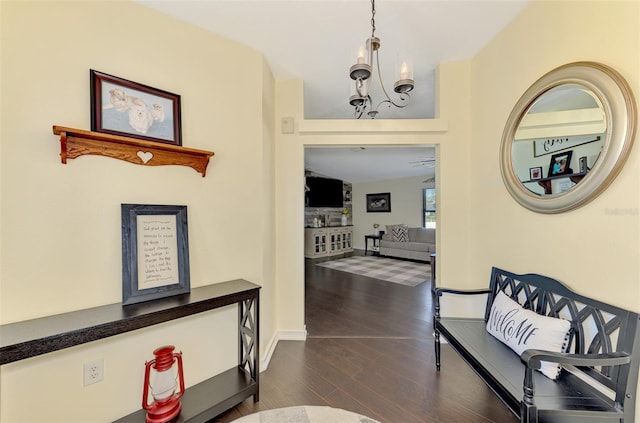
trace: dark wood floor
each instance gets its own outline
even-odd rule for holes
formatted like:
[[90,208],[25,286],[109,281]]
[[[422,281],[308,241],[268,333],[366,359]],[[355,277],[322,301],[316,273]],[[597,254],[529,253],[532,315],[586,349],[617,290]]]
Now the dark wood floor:
[[518,421],[465,363],[447,345],[443,345],[442,369],[439,373],[435,371],[432,329],[432,302],[430,280],[416,287],[409,287],[316,266],[312,260],[306,260],[306,309],[307,341],[280,341],[266,371],[261,373],[260,401],[254,404],[250,398],[213,421],[223,423],[257,411],[297,405],[325,405],[349,410],[386,423],[451,422],[490,422],[509,423]]

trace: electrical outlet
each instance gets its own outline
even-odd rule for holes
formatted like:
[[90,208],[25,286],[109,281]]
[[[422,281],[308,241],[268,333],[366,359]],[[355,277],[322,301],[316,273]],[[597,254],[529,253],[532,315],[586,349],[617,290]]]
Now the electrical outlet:
[[98,359],[84,364],[84,386],[86,386],[97,383],[102,381],[104,377],[104,359]]

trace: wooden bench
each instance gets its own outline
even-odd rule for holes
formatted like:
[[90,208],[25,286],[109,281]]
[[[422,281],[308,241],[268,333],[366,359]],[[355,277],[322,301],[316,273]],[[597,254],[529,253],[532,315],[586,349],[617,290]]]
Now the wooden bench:
[[[449,343],[521,421],[529,423],[608,422],[629,423],[634,421],[640,354],[638,314],[577,294],[556,280],[536,274],[518,275],[493,267],[489,289],[464,291],[440,287],[435,289],[435,314],[434,318],[436,367],[440,372],[441,362],[440,335],[444,336]],[[558,353],[529,349],[520,356],[485,330],[493,302],[500,290],[524,307],[539,314],[569,320],[571,327],[567,353]],[[440,311],[440,297],[444,294],[469,295],[487,295],[485,318],[464,318],[442,317]],[[538,371],[541,361],[561,363],[562,371],[556,380],[549,379]],[[608,289],[605,282],[601,289]]]

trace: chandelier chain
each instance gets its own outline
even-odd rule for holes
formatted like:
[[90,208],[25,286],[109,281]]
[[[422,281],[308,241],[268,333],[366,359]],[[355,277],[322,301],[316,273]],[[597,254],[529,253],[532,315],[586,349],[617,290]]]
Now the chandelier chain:
[[376,14],[375,5],[375,0],[371,0],[372,12],[371,24],[372,28],[372,33],[371,37],[374,38],[375,36],[375,32],[376,28],[375,23],[375,12]]

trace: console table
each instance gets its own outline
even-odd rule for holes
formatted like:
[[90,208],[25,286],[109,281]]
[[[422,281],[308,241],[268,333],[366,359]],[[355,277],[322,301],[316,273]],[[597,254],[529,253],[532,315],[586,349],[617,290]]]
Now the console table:
[[[150,326],[238,303],[238,327],[239,357],[237,366],[187,389],[182,399],[182,410],[177,422],[205,422],[252,396],[256,403],[259,399],[259,286],[244,280],[235,280],[192,289],[190,293],[126,306],[118,303],[0,326],[0,365],[6,364]],[[145,422],[146,411],[140,410],[117,421],[119,422]]]

